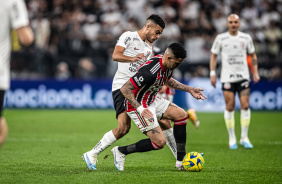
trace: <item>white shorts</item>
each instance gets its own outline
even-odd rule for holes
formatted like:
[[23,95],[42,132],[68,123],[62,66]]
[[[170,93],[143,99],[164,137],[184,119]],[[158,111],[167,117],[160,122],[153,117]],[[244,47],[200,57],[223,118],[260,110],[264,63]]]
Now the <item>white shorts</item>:
[[161,119],[162,116],[168,107],[170,103],[169,101],[163,98],[160,98],[156,97],[155,100],[148,108],[153,114],[154,115],[154,119],[153,121],[149,121],[149,120],[143,117],[136,111],[127,112],[128,116],[130,117],[140,130],[143,133],[153,129],[154,128],[159,126],[158,120]]
[[165,99],[172,103],[173,101],[174,95],[162,93],[162,94],[157,93],[157,96],[156,97],[164,98]]

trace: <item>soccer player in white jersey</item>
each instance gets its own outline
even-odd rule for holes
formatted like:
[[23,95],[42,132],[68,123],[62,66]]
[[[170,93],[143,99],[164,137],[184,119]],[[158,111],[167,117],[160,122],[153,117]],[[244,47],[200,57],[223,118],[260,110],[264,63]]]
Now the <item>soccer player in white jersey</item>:
[[1,45],[0,54],[0,148],[4,142],[8,132],[7,124],[5,119],[2,115],[4,101],[5,91],[9,89],[10,85],[10,68],[11,36],[10,36],[12,29],[16,30],[19,40],[22,45],[28,46],[33,42],[34,38],[33,34],[29,25],[28,15],[27,11],[26,6],[23,0],[0,0],[0,20],[1,24],[0,31],[0,47]]
[[177,146],[177,160],[181,162],[186,153],[186,127],[188,116],[186,112],[181,108],[165,99],[156,97],[156,95],[164,85],[190,93],[194,98],[203,100],[207,97],[200,92],[204,89],[189,87],[179,82],[172,78],[173,70],[180,65],[184,58],[186,58],[186,51],[183,46],[177,43],[172,43],[166,50],[164,55],[159,57],[153,57],[139,68],[137,73],[130,78],[121,88],[120,90],[125,97],[125,109],[127,113],[141,131],[150,138],[144,139],[130,145],[120,147],[116,146],[112,150],[114,157],[114,163],[117,169],[123,171],[125,158],[126,155],[138,152],[144,152],[162,149],[166,143],[166,138],[158,123],[158,119],[166,119],[174,121],[174,131],[176,131],[175,138]]
[[250,122],[251,114],[249,106],[250,86],[250,76],[247,64],[247,53],[251,55],[252,64],[253,68],[253,77],[254,83],[257,83],[260,79],[258,72],[257,56],[256,56],[254,47],[252,39],[250,35],[242,32],[238,31],[240,24],[240,20],[239,16],[235,14],[231,14],[227,19],[227,23],[228,31],[217,36],[212,46],[211,51],[212,52],[210,60],[210,77],[211,85],[215,87],[216,85],[216,68],[217,56],[221,51],[222,62],[222,66],[220,78],[222,85],[223,94],[225,99],[226,109],[224,113],[224,117],[227,129],[229,136],[229,149],[236,149],[238,148],[236,140],[235,131],[235,120],[234,116],[235,100],[235,95],[237,91],[240,99],[241,109],[241,135],[240,144],[247,148],[254,148],[250,141],[248,137],[248,130]]

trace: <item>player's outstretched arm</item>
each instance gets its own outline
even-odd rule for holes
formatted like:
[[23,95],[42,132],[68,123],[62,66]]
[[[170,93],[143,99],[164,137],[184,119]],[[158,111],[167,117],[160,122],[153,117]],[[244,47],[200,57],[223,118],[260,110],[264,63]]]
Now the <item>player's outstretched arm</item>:
[[120,90],[124,96],[137,111],[144,117],[148,119],[154,118],[152,113],[149,109],[145,109],[136,99],[132,91],[132,90],[136,89],[129,80],[121,87],[121,89]]
[[215,87],[216,87],[216,73],[215,71],[216,69],[217,55],[213,53],[211,54],[210,63],[210,77],[211,85]]
[[259,82],[260,78],[258,72],[258,68],[257,57],[255,53],[251,53],[253,54],[250,54],[253,68],[253,69],[254,74],[253,72],[254,83],[255,83]]
[[167,81],[165,85],[166,85],[175,89],[181,90],[182,91],[189,92],[194,98],[204,100],[208,98],[203,94],[202,93],[203,89],[196,87],[191,87],[183,84],[172,78],[169,78],[171,79]]
[[112,57],[113,61],[124,62],[122,63],[134,62],[141,61],[139,60],[145,59],[145,55],[142,53],[141,53],[138,54],[134,57],[127,56],[123,54],[125,50],[125,48],[121,46],[116,46],[113,53]]

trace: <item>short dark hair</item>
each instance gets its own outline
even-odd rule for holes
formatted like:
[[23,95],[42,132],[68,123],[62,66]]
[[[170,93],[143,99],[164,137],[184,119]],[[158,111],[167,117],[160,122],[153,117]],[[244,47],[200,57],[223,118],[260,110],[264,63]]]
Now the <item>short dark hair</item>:
[[187,57],[187,53],[185,49],[181,44],[177,43],[174,43],[170,44],[168,48],[171,50],[176,58],[180,58],[185,59]]
[[147,20],[151,20],[158,25],[164,29],[165,27],[165,23],[162,18],[158,15],[154,14],[153,14],[147,18]]

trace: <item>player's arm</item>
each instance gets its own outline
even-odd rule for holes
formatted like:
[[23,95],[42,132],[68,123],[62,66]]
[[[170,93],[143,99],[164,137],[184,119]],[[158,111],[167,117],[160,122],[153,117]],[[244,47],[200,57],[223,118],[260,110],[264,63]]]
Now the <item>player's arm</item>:
[[210,77],[211,85],[215,87],[216,87],[216,68],[217,58],[217,54],[212,53],[211,55],[210,62]]
[[145,55],[142,53],[137,54],[135,57],[133,57],[127,56],[123,54],[125,50],[125,48],[121,46],[119,46],[117,45],[114,50],[112,57],[113,61],[123,62],[125,63],[132,62],[136,62],[140,60],[145,59]]
[[203,94],[202,93],[203,89],[196,87],[191,87],[183,84],[172,78],[170,78],[165,84],[165,85],[170,87],[176,89],[187,92],[189,92],[194,98],[203,100],[208,98]]
[[250,54],[252,63],[253,70],[253,74],[254,82],[257,83],[260,79],[258,72],[258,66],[257,57],[255,53],[251,53],[253,54]]
[[30,27],[28,26],[23,26],[25,27],[21,27],[17,29],[16,30],[20,43],[25,46],[28,46],[32,44],[34,40],[34,35]]
[[152,113],[149,109],[145,109],[137,100],[134,95],[132,90],[137,89],[129,79],[121,88],[120,90],[124,96],[135,109],[144,117],[148,119],[154,118]]

